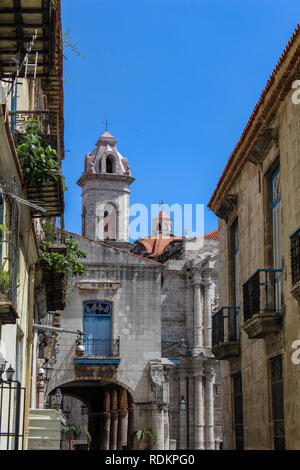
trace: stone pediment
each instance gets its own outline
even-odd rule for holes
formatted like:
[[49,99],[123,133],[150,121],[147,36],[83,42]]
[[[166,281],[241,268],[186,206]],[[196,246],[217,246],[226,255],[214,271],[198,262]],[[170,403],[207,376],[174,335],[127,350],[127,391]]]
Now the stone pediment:
[[87,256],[83,262],[85,266],[111,266],[115,267],[120,266],[124,266],[152,268],[160,268],[164,265],[155,261],[149,260],[128,251],[124,249],[109,245],[109,242],[96,241],[76,234],[70,233],[70,235],[79,244],[81,249],[85,252]]

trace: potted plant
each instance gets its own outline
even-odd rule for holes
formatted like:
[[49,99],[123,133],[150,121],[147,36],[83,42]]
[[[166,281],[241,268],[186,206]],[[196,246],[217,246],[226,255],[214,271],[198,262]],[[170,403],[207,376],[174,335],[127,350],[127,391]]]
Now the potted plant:
[[82,434],[84,435],[87,441],[88,445],[90,445],[91,440],[91,436],[88,430],[86,429],[82,426],[78,424],[74,423],[75,424],[70,424],[66,426],[66,430],[69,434],[69,440],[78,440]]
[[155,444],[157,440],[156,434],[150,429],[148,428],[143,428],[145,429],[140,429],[135,431],[131,436],[131,447],[134,447],[134,441],[136,441],[139,450],[150,450]]

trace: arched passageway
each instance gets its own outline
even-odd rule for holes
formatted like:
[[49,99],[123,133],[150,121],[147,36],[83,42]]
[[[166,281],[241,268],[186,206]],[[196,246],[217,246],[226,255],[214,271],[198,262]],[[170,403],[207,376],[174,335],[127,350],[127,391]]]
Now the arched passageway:
[[[88,417],[88,428],[91,438],[90,450],[122,450],[130,448],[130,438],[134,430],[134,406],[131,394],[123,387],[115,383],[109,383],[101,380],[87,381],[72,381],[64,384],[59,387],[64,397],[73,397],[75,402],[80,399],[86,409]],[[69,410],[68,423],[74,424],[75,415],[72,416],[72,401],[68,398]]]

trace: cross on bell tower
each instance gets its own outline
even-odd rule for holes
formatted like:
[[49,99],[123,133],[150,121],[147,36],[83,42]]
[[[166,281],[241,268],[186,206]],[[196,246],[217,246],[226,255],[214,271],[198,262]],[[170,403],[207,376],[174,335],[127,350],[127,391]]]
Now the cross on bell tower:
[[106,131],[108,131],[108,125],[112,124],[113,123],[109,122],[108,121],[106,118],[105,122],[101,122],[101,124],[105,124],[106,128]]
[[77,184],[82,187],[82,234],[87,237],[94,240],[107,240],[117,242],[128,242],[129,238],[129,204],[130,186],[134,180],[129,167],[127,158],[122,155],[118,150],[116,146],[117,140],[108,132],[108,127],[111,123],[106,119],[102,124],[106,126],[106,131],[101,136],[96,143],[96,148],[85,155],[84,172]]

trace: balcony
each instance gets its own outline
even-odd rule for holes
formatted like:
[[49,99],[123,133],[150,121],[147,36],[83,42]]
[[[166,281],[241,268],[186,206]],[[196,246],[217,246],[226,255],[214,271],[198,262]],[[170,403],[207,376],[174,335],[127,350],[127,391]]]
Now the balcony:
[[39,129],[39,134],[41,138],[41,144],[44,148],[49,145],[60,154],[59,123],[59,113],[55,110],[44,110],[24,111],[19,110],[17,111],[9,111],[10,122],[10,126],[13,137],[14,138],[15,146],[17,146],[23,142],[23,138],[26,133],[27,120],[33,120],[37,121]]
[[[45,148],[50,145],[59,155],[61,151],[60,145],[59,114],[57,110],[44,110],[42,111],[12,111],[9,113],[11,130],[16,147],[24,141],[24,136],[26,133],[26,128],[28,124],[28,120],[36,120],[38,127],[38,134],[41,138],[41,145]],[[46,210],[46,214],[42,213],[38,210],[32,207],[32,213],[34,217],[45,217],[43,216],[54,217],[59,216],[63,213],[64,205],[64,196],[63,185],[61,175],[57,173],[52,179],[51,182],[40,185],[34,184],[27,184],[27,193],[29,202]]]
[[[64,309],[65,305],[66,279],[65,273],[61,273],[50,267],[47,262],[41,259],[41,265],[43,276],[43,280],[45,284],[47,310],[50,311],[60,310]],[[37,235],[40,243],[44,241],[49,243],[48,251],[53,251],[59,253],[65,254],[67,250],[65,239],[65,231],[57,227],[49,227]]]
[[161,354],[162,358],[166,358],[170,360],[175,366],[180,364],[180,360],[184,355],[188,355],[189,351],[188,347],[184,344],[184,340],[180,340],[162,339],[161,342]]
[[18,254],[14,238],[14,231],[4,234],[0,233],[0,324],[15,324],[19,317],[17,313],[17,298],[18,276]]
[[231,360],[240,355],[240,336],[239,313],[239,307],[222,307],[219,311],[214,314],[212,318],[212,351],[217,360]]
[[244,323],[243,328],[250,339],[259,339],[268,337],[269,335],[276,334],[281,331],[282,325],[281,298],[281,269],[258,269],[247,281],[243,283],[243,296],[244,318]]
[[291,263],[292,285],[292,294],[300,306],[300,227],[299,227],[289,236],[291,241]]
[[85,351],[84,356],[89,357],[119,357],[119,345],[120,341],[118,337],[118,339],[85,339],[83,340]]
[[120,338],[114,339],[91,339],[83,339],[83,343],[85,351],[82,357],[75,359],[75,366],[84,365],[95,366],[99,365],[118,366],[120,362]]
[[[44,1],[35,2],[6,0],[1,2],[0,19],[1,19],[0,40],[2,44],[0,51],[0,75],[1,79],[16,76],[17,67],[15,62],[18,61],[19,78],[26,76],[26,54],[30,51],[28,63],[34,63],[37,59],[37,65],[35,71],[33,67],[28,67],[27,74],[28,78],[38,77],[47,77],[49,74],[54,54],[55,29],[56,21],[54,7],[53,3],[48,0]],[[31,49],[29,47],[29,42],[33,43]],[[15,61],[11,60],[12,56]]]

